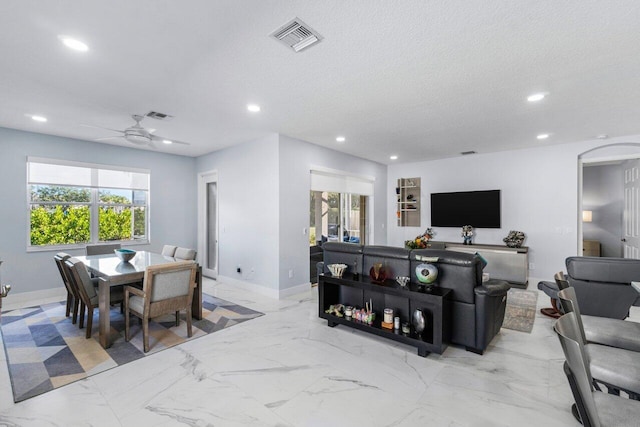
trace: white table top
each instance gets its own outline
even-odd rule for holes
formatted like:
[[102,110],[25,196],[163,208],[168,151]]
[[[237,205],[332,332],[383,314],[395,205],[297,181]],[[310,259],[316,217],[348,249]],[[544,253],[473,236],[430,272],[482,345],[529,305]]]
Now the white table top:
[[89,270],[99,277],[112,278],[123,278],[126,276],[139,277],[143,276],[146,268],[150,266],[175,262],[175,258],[155,253],[143,251],[138,251],[133,259],[128,262],[123,262],[114,254],[83,256],[75,257],[86,265]]

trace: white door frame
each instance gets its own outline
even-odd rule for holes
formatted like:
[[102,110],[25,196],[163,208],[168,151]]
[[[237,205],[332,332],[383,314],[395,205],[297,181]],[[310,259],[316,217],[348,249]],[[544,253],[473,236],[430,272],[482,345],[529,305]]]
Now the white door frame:
[[[582,257],[583,251],[583,222],[582,218],[583,206],[583,168],[585,163],[600,163],[604,162],[634,159],[640,158],[640,143],[628,142],[630,143],[616,143],[595,147],[584,152],[578,155],[578,192],[577,231],[577,255]],[[629,152],[616,152],[616,150],[624,150]]]
[[197,241],[198,247],[198,253],[202,255],[201,261],[203,275],[214,279],[218,277],[219,263],[219,249],[218,245],[219,239],[219,185],[217,185],[216,192],[217,199],[216,204],[216,212],[215,233],[216,239],[215,250],[216,252],[215,269],[210,269],[206,268],[208,257],[207,239],[209,228],[207,213],[208,204],[207,201],[207,184],[215,182],[218,183],[218,174],[217,170],[203,172],[198,174],[198,237]]

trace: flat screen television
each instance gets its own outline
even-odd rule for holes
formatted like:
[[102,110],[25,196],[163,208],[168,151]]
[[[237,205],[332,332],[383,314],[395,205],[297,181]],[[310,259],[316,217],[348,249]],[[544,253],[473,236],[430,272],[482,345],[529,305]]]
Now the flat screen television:
[[476,228],[501,228],[501,203],[500,190],[489,190],[487,191],[478,191],[435,193],[431,193],[431,225],[442,227],[461,227],[465,225],[470,225]]

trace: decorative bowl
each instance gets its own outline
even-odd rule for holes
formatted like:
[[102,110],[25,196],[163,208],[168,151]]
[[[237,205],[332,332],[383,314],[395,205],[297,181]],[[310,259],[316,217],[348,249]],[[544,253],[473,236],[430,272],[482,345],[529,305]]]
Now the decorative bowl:
[[345,264],[331,264],[327,266],[333,277],[342,277],[342,276],[348,266]]
[[128,249],[115,249],[114,251],[117,257],[123,262],[128,262],[133,258],[135,257],[136,253],[136,251]]

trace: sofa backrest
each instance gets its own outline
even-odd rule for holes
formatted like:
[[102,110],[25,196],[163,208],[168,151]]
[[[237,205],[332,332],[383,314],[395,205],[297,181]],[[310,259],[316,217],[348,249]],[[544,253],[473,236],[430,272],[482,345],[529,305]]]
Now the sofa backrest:
[[424,260],[431,258],[438,258],[438,262],[432,262],[438,269],[438,277],[435,283],[440,287],[452,289],[452,300],[473,304],[475,300],[474,288],[482,284],[482,270],[483,266],[480,258],[474,254],[446,250],[430,249],[416,249],[411,252],[411,282],[419,282],[416,275],[416,267],[420,264],[430,262]]
[[567,257],[566,262],[567,272],[570,279],[594,282],[600,282],[606,284],[625,284],[629,285],[632,281],[636,281],[640,280],[640,260],[632,259],[605,257],[579,257]]
[[385,270],[387,278],[392,279],[398,276],[409,276],[410,263],[409,259],[410,251],[404,248],[384,246],[365,246],[363,249],[364,258],[363,265],[363,274],[367,276],[375,263],[382,263]]
[[329,273],[328,265],[333,264],[338,264],[342,263],[347,265],[347,272],[353,273],[354,262],[357,262],[357,272],[362,275],[363,257],[363,248],[361,245],[348,243],[336,242],[326,242],[322,244],[323,253],[323,260],[324,264],[323,271],[325,273]]

